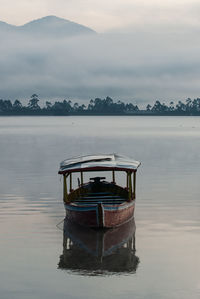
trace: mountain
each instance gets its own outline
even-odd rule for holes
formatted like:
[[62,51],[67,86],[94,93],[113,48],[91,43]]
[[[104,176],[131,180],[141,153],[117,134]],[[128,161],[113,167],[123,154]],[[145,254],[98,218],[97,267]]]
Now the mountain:
[[28,34],[29,36],[50,37],[67,37],[71,36],[84,35],[93,34],[96,32],[95,31],[87,27],[65,19],[56,17],[57,16],[47,16],[36,20],[34,20],[21,26],[16,26],[5,23],[0,21],[0,33],[2,33],[6,34],[12,32],[10,33],[23,34]]
[[20,30],[31,34],[37,34],[42,35],[40,34],[51,36],[49,35],[60,36],[65,36],[65,35],[69,36],[87,34],[95,33],[93,30],[85,26],[76,23],[71,21],[56,17],[57,16],[48,16],[30,22],[22,26],[20,26]]
[[0,32],[4,33],[5,31],[5,33],[10,32],[14,32],[17,28],[17,26],[11,25],[5,22],[0,21]]

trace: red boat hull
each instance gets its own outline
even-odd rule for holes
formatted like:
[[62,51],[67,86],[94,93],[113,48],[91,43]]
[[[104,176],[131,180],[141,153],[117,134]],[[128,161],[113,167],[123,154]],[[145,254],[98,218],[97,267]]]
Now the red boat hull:
[[66,204],[65,202],[66,216],[69,220],[81,225],[89,227],[100,228],[112,228],[121,225],[129,220],[133,217],[134,213],[135,201],[133,200],[130,202],[128,202],[117,205],[112,205],[96,204],[87,206],[83,205],[77,205],[72,203]]

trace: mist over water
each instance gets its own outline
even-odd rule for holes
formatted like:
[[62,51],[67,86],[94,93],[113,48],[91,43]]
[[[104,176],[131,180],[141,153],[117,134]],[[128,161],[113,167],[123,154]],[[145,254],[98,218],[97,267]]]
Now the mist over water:
[[[0,124],[0,225],[1,242],[0,247],[1,260],[0,275],[0,292],[2,298],[82,298],[136,298],[197,299],[200,294],[200,261],[199,257],[200,245],[199,235],[200,231],[199,179],[200,159],[200,117],[114,117],[0,117]],[[81,253],[77,247],[67,252],[63,246],[66,240],[62,230],[65,213],[62,201],[62,182],[57,173],[60,161],[73,156],[94,153],[111,153],[114,152],[126,155],[142,162],[137,175],[135,222],[136,230],[131,239],[136,251],[131,246],[130,260],[125,259],[122,267],[115,255],[111,261],[108,255],[105,265],[110,265],[113,272],[103,270],[92,274],[81,270],[85,265],[77,263],[74,271],[65,263],[68,268],[59,266],[62,254],[72,254]],[[98,267],[99,263],[95,257],[90,256],[89,261]],[[129,272],[124,264],[135,266]],[[121,248],[115,253],[122,254]],[[100,235],[97,240],[102,240]]]

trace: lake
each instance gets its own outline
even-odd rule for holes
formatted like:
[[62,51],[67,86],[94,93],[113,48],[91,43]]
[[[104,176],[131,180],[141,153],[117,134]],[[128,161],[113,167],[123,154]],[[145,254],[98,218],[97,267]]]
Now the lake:
[[[1,257],[0,278],[0,295],[1,299],[58,298],[86,298],[161,299],[196,299],[200,297],[200,132],[200,117],[133,117],[113,116],[85,117],[71,116],[69,117],[0,117],[0,124],[0,251]],[[129,243],[131,248],[126,244],[116,250],[114,255],[99,259],[80,249],[78,245],[72,246],[73,233],[67,237],[63,233],[63,221],[65,213],[62,201],[62,181],[57,173],[60,161],[73,156],[94,153],[112,153],[114,152],[129,156],[142,162],[137,174],[136,206],[135,215],[135,229]],[[96,234],[89,236],[95,241]],[[105,236],[98,236],[98,240],[103,238],[105,242]],[[118,255],[124,252],[120,259]]]

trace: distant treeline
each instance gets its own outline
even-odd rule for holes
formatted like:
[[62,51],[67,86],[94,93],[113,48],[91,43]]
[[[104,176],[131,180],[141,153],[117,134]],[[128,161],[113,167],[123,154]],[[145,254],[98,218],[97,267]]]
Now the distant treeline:
[[39,107],[39,98],[37,94],[33,94],[28,102],[27,106],[22,105],[22,104],[19,100],[15,100],[13,104],[10,100],[0,99],[0,115],[45,115],[54,116],[63,115],[61,116],[70,115],[200,115],[200,98],[192,100],[189,98],[184,102],[180,101],[176,104],[171,101],[169,105],[167,105],[157,100],[153,105],[148,104],[145,109],[139,109],[138,105],[134,105],[131,103],[124,103],[121,101],[114,102],[112,98],[108,97],[104,99],[96,98],[95,100],[91,100],[87,106],[83,104],[73,103],[70,100],[56,101],[52,104],[50,101],[46,101],[45,107]]

